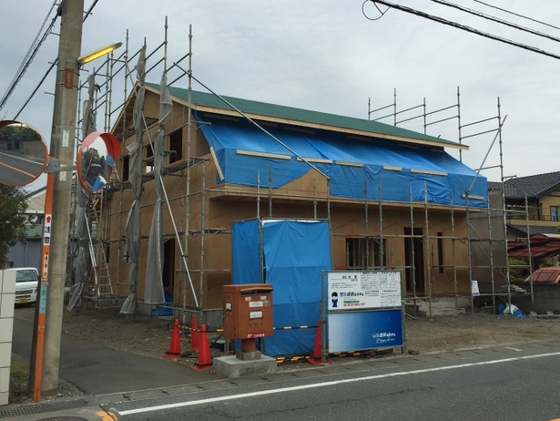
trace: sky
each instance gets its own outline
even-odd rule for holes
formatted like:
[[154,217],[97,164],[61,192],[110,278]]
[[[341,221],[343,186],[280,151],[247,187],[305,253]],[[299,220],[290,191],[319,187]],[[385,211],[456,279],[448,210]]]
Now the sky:
[[[189,25],[192,29],[192,73],[205,85],[219,94],[353,117],[375,119],[391,113],[395,97],[398,111],[415,108],[398,114],[398,121],[420,116],[425,102],[429,122],[446,119],[443,123],[428,125],[427,134],[459,142],[459,114],[463,143],[471,147],[460,156],[456,150],[446,149],[450,154],[474,169],[483,168],[482,174],[492,181],[499,181],[501,177],[526,176],[559,170],[557,162],[549,153],[555,152],[559,137],[560,88],[557,81],[559,60],[394,9],[361,0],[286,0],[274,2],[258,0],[214,1],[85,0],[85,10],[95,6],[83,25],[82,49],[84,53],[113,42],[123,42],[120,52],[136,53],[145,41],[150,55],[165,41],[167,23],[167,68],[189,52]],[[20,112],[57,56],[60,19],[41,46],[28,69],[0,112],[0,119],[12,119],[19,113],[18,120],[34,126],[49,144],[53,109],[54,71],[48,76],[24,109]],[[53,1],[19,0],[3,4],[0,35],[5,42],[0,43],[0,97],[4,95],[45,20],[50,23],[54,13],[49,14]],[[560,21],[560,9],[549,0],[454,0],[450,2],[560,39],[560,29],[550,25]],[[391,0],[393,4],[405,6],[560,56],[560,43],[496,23],[429,0]],[[116,76],[111,97],[112,106],[116,107],[124,101],[124,77]],[[415,118],[398,126],[423,132],[423,118]],[[163,67],[162,62],[147,74],[147,82],[159,83]],[[165,49],[159,48],[148,61],[148,70],[163,56]],[[499,114],[503,122],[501,155],[496,133]],[[83,82],[97,64],[93,62],[83,66],[80,76]],[[187,88],[189,79],[185,75],[172,86]],[[169,73],[170,82],[180,75],[177,68]],[[393,116],[380,121],[393,125]],[[375,114],[369,110],[392,106]],[[179,66],[188,70],[188,62],[184,59]],[[193,89],[206,90],[194,82]],[[42,176],[33,186],[44,183]],[[104,128],[99,116],[98,129]],[[503,162],[503,173],[496,167]],[[485,131],[484,135],[470,136]]]

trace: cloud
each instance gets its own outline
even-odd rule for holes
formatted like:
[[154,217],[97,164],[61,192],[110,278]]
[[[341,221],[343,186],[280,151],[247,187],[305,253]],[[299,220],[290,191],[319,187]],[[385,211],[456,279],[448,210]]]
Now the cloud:
[[[559,112],[556,60],[394,10],[374,22],[362,15],[362,2],[342,2],[338,0],[263,2],[259,0],[243,0],[238,2],[125,0],[114,2],[101,0],[84,24],[82,46],[84,52],[117,40],[128,46],[129,55],[134,54],[146,40],[149,52],[159,49],[150,60],[149,67],[163,54],[167,20],[167,66],[171,66],[189,51],[189,24],[193,32],[193,73],[212,89],[221,94],[345,115],[367,118],[369,100],[372,108],[393,104],[395,87],[398,110],[425,104],[427,112],[457,104],[457,87],[460,87],[461,123],[497,116],[499,96],[501,117],[507,116],[502,142],[505,174],[527,175],[556,170],[557,164],[548,157],[560,130],[555,123]],[[0,95],[10,82],[51,5],[31,0],[20,0],[5,7],[0,36],[11,41],[2,43],[0,51],[5,59],[0,61]],[[560,53],[557,43],[507,28],[427,1],[394,1],[492,33]],[[58,38],[51,34],[0,116],[19,110],[57,54]],[[49,139],[52,119],[53,74],[47,79],[20,118],[39,128]],[[560,21],[560,10],[548,1],[494,0],[492,4],[545,21]],[[474,167],[480,166],[495,134],[488,135],[464,140],[472,149],[462,155],[465,162]],[[556,35],[559,31],[465,0],[455,0],[460,4]],[[428,133],[458,141],[458,121],[453,120],[428,127]],[[125,92],[123,78],[113,85],[112,107],[122,104],[134,78],[133,73]],[[402,126],[419,131],[424,131],[423,119],[415,119]],[[160,82],[161,64],[148,75],[148,81]],[[82,71],[83,80],[100,62],[95,62]],[[492,150],[490,159],[499,163],[499,151]],[[491,179],[498,180],[500,171],[491,171]],[[187,82],[184,76],[176,85],[186,87]],[[101,119],[106,110],[101,109],[97,112]],[[366,11],[371,12],[371,4],[366,4]],[[179,68],[171,72],[178,77]],[[444,116],[454,115],[451,109]]]

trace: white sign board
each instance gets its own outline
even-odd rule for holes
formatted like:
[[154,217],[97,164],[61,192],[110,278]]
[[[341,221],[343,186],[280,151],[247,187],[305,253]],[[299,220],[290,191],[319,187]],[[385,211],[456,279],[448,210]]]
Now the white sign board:
[[472,283],[471,284],[472,296],[480,296],[479,286],[478,285],[478,281],[474,280],[470,282]]
[[328,286],[328,311],[360,309],[368,309],[402,307],[401,282],[401,271],[382,270],[364,272],[352,271],[344,271],[328,272],[327,280]]

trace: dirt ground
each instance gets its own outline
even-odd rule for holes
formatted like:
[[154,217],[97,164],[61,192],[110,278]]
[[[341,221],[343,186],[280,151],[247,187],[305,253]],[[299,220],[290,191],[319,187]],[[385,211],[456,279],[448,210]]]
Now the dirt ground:
[[[560,317],[540,318],[522,318],[509,315],[477,314],[468,313],[450,316],[410,318],[405,318],[406,352],[414,355],[454,351],[500,345],[504,346],[530,342],[557,340],[560,336]],[[117,314],[115,309],[96,310],[92,309],[85,309],[79,312],[64,312],[62,330],[66,334],[114,349],[158,359],[169,349],[174,321],[138,315],[129,317]],[[14,393],[13,402],[23,402],[29,399],[26,389],[27,374],[25,372],[25,362],[15,356],[11,370],[18,375],[12,375],[11,384]],[[190,342],[187,334],[181,334],[181,349],[184,356],[176,361],[180,364],[191,365],[197,363],[197,354],[190,352]],[[15,317],[32,322],[34,315],[34,307],[24,307],[15,309]],[[63,382],[57,396],[75,396],[81,393]],[[218,348],[212,348],[211,352],[213,356],[224,355]],[[217,334],[209,339],[214,340]]]
[[[445,352],[496,345],[504,345],[527,342],[554,340],[560,338],[560,318],[522,318],[509,315],[475,314],[466,314],[448,316],[411,318],[407,317],[405,323],[406,349],[412,353],[424,354],[438,352]],[[116,313],[115,309],[96,310],[86,309],[76,313],[64,312],[62,329],[63,333],[114,349],[159,359],[169,348],[173,326],[173,320],[152,318],[143,315],[125,316]],[[16,309],[15,316],[32,322],[34,315],[34,309],[30,307]],[[181,335],[181,350],[188,350],[190,346],[187,335]]]

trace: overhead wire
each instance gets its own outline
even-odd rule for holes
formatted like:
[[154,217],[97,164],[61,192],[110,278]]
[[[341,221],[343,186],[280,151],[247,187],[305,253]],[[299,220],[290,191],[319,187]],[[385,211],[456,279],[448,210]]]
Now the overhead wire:
[[529,17],[525,15],[519,14],[503,8],[484,2],[480,0],[472,0],[474,1],[485,6],[496,9],[501,11],[512,15],[524,19],[546,26],[556,29],[560,29],[560,27],[553,25],[549,23],[545,22]]
[[53,10],[57,5],[57,1],[55,0],[29,49],[16,73],[14,78],[8,87],[1,100],[0,101],[0,110],[1,110],[19,82],[36,55],[39,49],[50,33],[56,21],[58,14],[52,19],[50,24],[43,34],[41,34]]
[[[50,73],[55,66],[57,61],[57,58],[51,62],[51,64],[31,94],[20,109],[13,119],[16,120],[21,113],[29,103],[39,89]],[[97,4],[99,0],[93,0],[93,2],[87,11],[84,15],[83,21],[84,23],[91,14],[94,8]],[[50,34],[50,30],[54,24],[55,20],[59,15],[58,11],[52,23],[49,30],[45,32],[46,35]],[[11,90],[15,89],[16,86],[19,81],[16,82]],[[47,20],[52,11],[52,7],[47,16]],[[0,109],[2,108],[3,102],[0,102]],[[57,5],[57,0],[55,0],[54,5]],[[26,67],[28,66],[30,62],[28,62]]]
[[510,45],[553,58],[560,59],[560,55],[555,54],[530,45],[525,44],[475,29],[471,27],[433,15],[414,9],[404,6],[387,2],[383,0],[369,0],[373,2],[377,3],[411,14],[418,16],[446,25],[459,29],[484,37]]
[[430,0],[435,3],[436,3],[459,10],[466,13],[479,17],[516,29],[535,35],[546,38],[551,40],[560,42],[560,38],[526,27],[518,25],[500,18],[489,15],[452,3],[450,3],[444,0]]
[[365,18],[372,21],[378,20],[382,17],[383,17],[386,12],[391,8],[388,7],[385,11],[381,11],[381,10],[374,1],[374,5],[380,14],[378,17],[375,18],[369,17],[365,10],[365,5],[371,0],[364,0],[363,4],[362,5],[362,13]]

